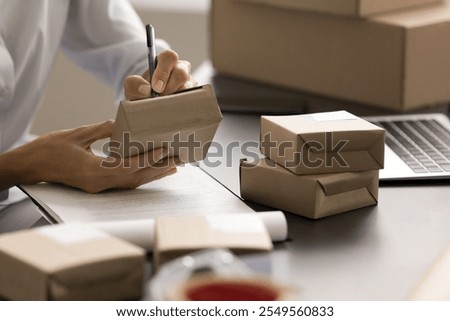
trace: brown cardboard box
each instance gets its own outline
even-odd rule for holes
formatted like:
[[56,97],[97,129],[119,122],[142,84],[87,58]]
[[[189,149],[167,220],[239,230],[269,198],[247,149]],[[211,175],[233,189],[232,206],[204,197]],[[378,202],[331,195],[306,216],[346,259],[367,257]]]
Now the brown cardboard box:
[[157,217],[155,223],[155,238],[153,254],[155,267],[157,268],[166,262],[177,257],[199,250],[211,248],[228,248],[236,254],[258,251],[269,251],[273,247],[271,239],[263,222],[257,215],[239,214],[225,214],[227,215],[187,216],[167,216]]
[[438,0],[238,0],[240,1],[244,1],[290,9],[313,11],[318,12],[338,14],[350,16],[363,17],[370,15],[401,9],[410,8],[416,6],[424,5],[432,3],[443,2]]
[[260,147],[262,154],[296,174],[311,174],[332,173],[370,170],[383,168],[384,162],[384,144],[385,130],[345,111],[299,115],[281,116],[261,116]]
[[367,206],[377,204],[378,194],[378,170],[359,172],[352,172],[332,174],[306,175],[296,175],[268,159],[262,159],[255,162],[241,161],[240,172],[240,182],[241,196],[246,200],[304,216],[312,219],[316,219]]
[[405,111],[450,100],[450,25],[450,3],[426,6],[422,8],[381,15],[366,19],[351,19],[334,15],[317,14],[232,0],[216,0],[212,2],[211,59],[216,70],[223,73],[326,96],[400,111]]
[[121,101],[117,115],[113,133],[110,144],[110,154],[114,156],[126,156],[135,155],[146,151],[165,146],[169,148],[169,155],[179,157],[180,161],[185,162],[199,161],[204,158],[221,120],[222,115],[212,88],[209,84],[170,95],[133,101]]
[[145,261],[145,250],[86,226],[68,225],[61,225],[34,229],[6,234],[0,236],[0,296],[12,300],[108,300],[137,299],[142,295]]

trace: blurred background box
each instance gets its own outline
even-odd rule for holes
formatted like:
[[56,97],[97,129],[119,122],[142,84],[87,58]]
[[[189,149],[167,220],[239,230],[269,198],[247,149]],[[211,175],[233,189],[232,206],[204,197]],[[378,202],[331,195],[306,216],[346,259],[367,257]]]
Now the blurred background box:
[[282,8],[305,10],[319,12],[345,15],[350,16],[361,17],[390,11],[400,9],[409,8],[426,4],[442,2],[442,0],[239,0],[242,1],[251,2],[261,4],[265,4]]
[[312,13],[298,10],[289,10],[242,1],[228,0],[216,0],[212,2],[211,27],[211,58],[216,71],[226,74],[344,100],[375,106],[400,112],[438,104],[450,100],[450,29],[450,6],[448,2],[382,15],[366,19],[351,19],[334,15]]

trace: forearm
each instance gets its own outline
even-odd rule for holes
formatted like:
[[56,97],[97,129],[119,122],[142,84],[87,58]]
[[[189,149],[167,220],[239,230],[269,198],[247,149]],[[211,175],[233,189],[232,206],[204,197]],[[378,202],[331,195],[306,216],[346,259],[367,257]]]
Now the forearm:
[[30,160],[22,152],[20,148],[4,153],[0,154],[0,190],[4,190],[14,186],[20,184],[36,183],[38,180],[33,170],[30,165]]

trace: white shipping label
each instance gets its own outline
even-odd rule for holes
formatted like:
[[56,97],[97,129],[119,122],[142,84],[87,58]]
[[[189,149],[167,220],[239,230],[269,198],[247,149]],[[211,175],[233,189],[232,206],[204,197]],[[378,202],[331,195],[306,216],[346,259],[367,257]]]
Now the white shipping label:
[[64,225],[53,226],[40,228],[36,229],[37,232],[57,242],[65,245],[74,244],[92,241],[108,237],[108,234],[106,233],[88,226],[79,224],[62,224]]
[[355,116],[346,111],[337,111],[335,112],[328,112],[312,114],[313,119],[320,122],[325,121],[331,121],[350,120],[354,120],[359,118]]

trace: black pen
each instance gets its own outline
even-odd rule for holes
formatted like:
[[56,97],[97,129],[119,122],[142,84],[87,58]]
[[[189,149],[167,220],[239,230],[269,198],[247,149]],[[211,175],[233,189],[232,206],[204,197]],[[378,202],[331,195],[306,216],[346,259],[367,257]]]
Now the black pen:
[[[155,70],[156,68],[156,51],[155,38],[155,34],[153,26],[147,23],[146,28],[147,41],[148,53],[149,77],[149,79],[150,85]],[[158,93],[154,91],[152,86],[151,91],[151,97],[157,97]]]

